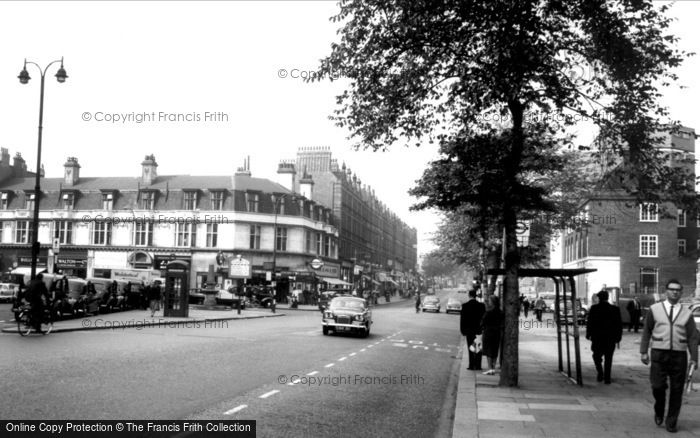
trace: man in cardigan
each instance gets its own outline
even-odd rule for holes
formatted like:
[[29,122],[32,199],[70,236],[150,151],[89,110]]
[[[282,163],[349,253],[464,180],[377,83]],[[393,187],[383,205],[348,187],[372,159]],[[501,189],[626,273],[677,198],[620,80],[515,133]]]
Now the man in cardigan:
[[[640,346],[641,360],[645,365],[649,364],[651,358],[650,380],[655,401],[654,407],[656,424],[660,426],[663,422],[666,397],[667,379],[670,383],[670,390],[666,423],[666,429],[670,432],[677,432],[677,421],[682,401],[684,383],[688,365],[688,353],[690,353],[690,363],[697,365],[698,359],[698,340],[700,336],[690,310],[679,303],[682,293],[682,286],[679,281],[674,279],[667,282],[666,289],[667,300],[662,302],[652,305],[646,316]],[[651,356],[647,351],[651,345]]]

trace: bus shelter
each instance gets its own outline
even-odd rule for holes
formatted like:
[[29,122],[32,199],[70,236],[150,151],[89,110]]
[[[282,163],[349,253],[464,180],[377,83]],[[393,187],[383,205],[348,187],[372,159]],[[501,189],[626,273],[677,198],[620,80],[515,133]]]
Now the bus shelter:
[[[530,277],[551,278],[555,285],[555,299],[554,318],[557,328],[558,362],[559,371],[573,382],[581,386],[583,385],[580,350],[580,332],[578,322],[578,315],[580,303],[577,299],[574,277],[596,271],[596,269],[532,269],[524,268],[518,270],[518,278]],[[486,275],[505,275],[505,269],[489,269]],[[575,370],[575,378],[572,372],[572,352],[573,354],[573,363]],[[566,370],[564,366],[564,352],[566,356]]]

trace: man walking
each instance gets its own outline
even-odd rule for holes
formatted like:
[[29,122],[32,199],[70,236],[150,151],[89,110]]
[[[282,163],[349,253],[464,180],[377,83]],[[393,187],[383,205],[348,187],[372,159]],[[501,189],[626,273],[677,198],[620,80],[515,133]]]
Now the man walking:
[[591,349],[593,353],[592,357],[597,371],[597,381],[607,384],[611,384],[611,376],[612,360],[616,345],[620,342],[622,335],[622,322],[619,308],[608,303],[609,293],[604,290],[597,294],[599,303],[592,306],[588,317],[586,333],[586,339],[592,341]]
[[[690,355],[690,365],[698,365],[698,342],[699,334],[690,310],[678,303],[682,295],[682,286],[678,280],[673,279],[668,281],[666,285],[667,300],[652,305],[645,319],[640,347],[641,360],[645,365],[649,364],[651,358],[650,378],[654,400],[655,423],[659,426],[663,423],[666,398],[667,381],[671,382],[666,421],[666,430],[673,433],[677,432],[677,421],[681,406],[686,372],[688,365],[688,351]],[[651,345],[651,356],[647,351]]]
[[460,320],[460,330],[462,335],[466,337],[469,354],[469,370],[481,370],[481,363],[482,355],[481,351],[473,352],[471,348],[477,335],[481,334],[481,324],[482,318],[485,312],[485,305],[476,300],[476,289],[474,288],[469,291],[469,300],[462,305]]
[[627,303],[627,310],[629,314],[630,320],[628,330],[629,333],[634,327],[635,334],[638,330],[640,325],[641,305],[637,297],[633,297],[633,299]]
[[542,314],[546,306],[546,304],[543,298],[542,297],[538,297],[535,303],[534,308],[536,316],[538,322],[542,322]]

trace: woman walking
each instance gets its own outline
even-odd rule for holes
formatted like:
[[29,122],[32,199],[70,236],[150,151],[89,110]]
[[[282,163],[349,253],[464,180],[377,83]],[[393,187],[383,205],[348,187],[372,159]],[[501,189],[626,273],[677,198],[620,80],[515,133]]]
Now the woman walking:
[[482,326],[483,338],[482,336],[483,353],[487,358],[489,369],[482,374],[487,375],[495,375],[496,360],[498,356],[500,346],[501,334],[503,323],[503,314],[500,308],[500,302],[498,296],[492,295],[486,299],[486,309],[482,321]]

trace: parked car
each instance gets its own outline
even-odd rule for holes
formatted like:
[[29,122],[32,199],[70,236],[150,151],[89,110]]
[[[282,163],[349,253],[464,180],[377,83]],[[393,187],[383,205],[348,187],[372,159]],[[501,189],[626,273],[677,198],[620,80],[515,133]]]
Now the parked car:
[[237,308],[239,300],[241,301],[240,308],[245,309],[246,305],[246,301],[245,296],[239,296],[232,293],[226,290],[222,289],[216,295],[215,299],[217,305],[222,305],[231,306]]
[[449,298],[446,305],[446,314],[449,314],[450,312],[461,313],[462,303],[459,299],[455,298]]
[[14,283],[0,283],[0,302],[12,302],[16,296],[19,289],[19,285]]
[[[584,305],[582,303],[580,299],[576,299],[577,315],[577,324],[580,326],[587,324],[588,308]],[[560,313],[561,311],[560,322],[562,324],[568,324],[573,325],[573,310],[571,307],[571,303],[570,301],[566,303],[567,305],[566,311],[565,313],[563,302],[560,306]]]
[[202,293],[200,289],[194,288],[196,289],[190,289],[189,292],[189,299],[188,303],[191,304],[197,305],[201,305],[204,303],[206,296],[204,293]]
[[436,296],[431,295],[424,298],[423,299],[421,307],[423,312],[427,310],[434,311],[439,313],[441,308],[440,299]]
[[372,313],[368,304],[363,298],[348,296],[339,296],[330,300],[327,309],[324,310],[322,316],[322,331],[324,335],[328,335],[331,329],[334,333],[343,332],[348,332],[362,335],[363,337],[367,337],[370,333],[372,322]]

